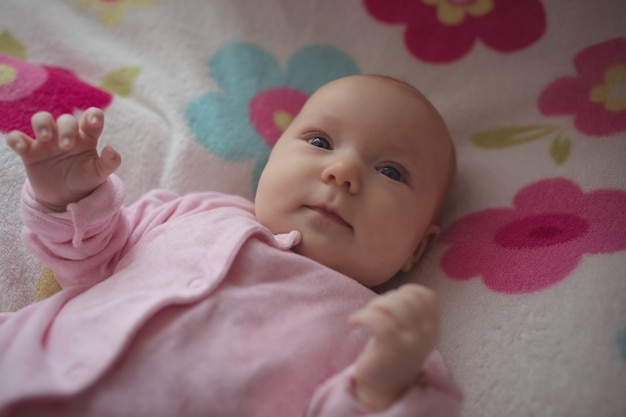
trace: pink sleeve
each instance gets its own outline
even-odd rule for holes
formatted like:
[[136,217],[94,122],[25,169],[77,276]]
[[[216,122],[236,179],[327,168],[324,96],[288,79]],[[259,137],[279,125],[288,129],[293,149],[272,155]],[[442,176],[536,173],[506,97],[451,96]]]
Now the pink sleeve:
[[29,182],[25,183],[22,192],[22,219],[24,223],[24,241],[29,250],[46,266],[51,268],[62,287],[77,285],[93,285],[107,277],[114,267],[116,255],[121,249],[129,233],[128,226],[123,220],[120,210],[124,199],[124,191],[121,181],[115,177],[110,177],[108,181],[99,187],[87,197],[75,203],[69,204],[66,211],[59,213],[51,211],[37,202]]
[[69,204],[66,212],[60,213],[52,212],[37,202],[28,181],[24,186],[22,194],[22,216],[25,227],[24,240],[30,251],[46,266],[51,268],[62,287],[76,286],[92,286],[110,276],[121,258],[149,231],[175,217],[195,212],[202,212],[218,206],[236,206],[252,213],[251,202],[245,199],[217,193],[192,193],[183,197],[169,191],[159,190],[151,191],[129,207],[122,207],[125,195],[122,182],[117,176],[113,175],[87,197],[75,203]]
[[424,366],[424,370],[419,379],[398,401],[385,410],[374,412],[365,407],[353,394],[352,387],[354,376],[354,366],[349,367],[329,380],[317,390],[311,401],[305,417],[347,417],[360,416],[393,417],[409,417],[432,416],[450,417],[460,415],[460,408],[462,400],[462,394],[453,382],[447,377],[445,367],[438,352],[433,352]]
[[28,181],[24,186],[22,193],[22,217],[25,226],[24,239],[31,252],[46,266],[52,269],[59,284],[64,288],[75,285],[92,286],[110,276],[121,258],[149,231],[175,217],[205,211],[224,206],[241,209],[253,215],[254,209],[250,201],[242,197],[210,192],[188,194],[182,197],[172,192],[161,190],[151,191],[129,207],[123,207],[125,194],[122,182],[117,176],[111,175],[107,181],[82,200],[68,205],[66,212],[58,213],[50,211],[37,202]]

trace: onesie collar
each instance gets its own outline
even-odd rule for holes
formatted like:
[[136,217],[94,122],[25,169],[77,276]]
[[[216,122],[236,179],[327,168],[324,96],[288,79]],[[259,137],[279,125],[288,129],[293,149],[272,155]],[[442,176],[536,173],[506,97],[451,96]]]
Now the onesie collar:
[[288,233],[283,233],[274,235],[274,238],[279,247],[283,249],[290,249],[300,243],[301,239],[301,234],[298,230],[294,230]]

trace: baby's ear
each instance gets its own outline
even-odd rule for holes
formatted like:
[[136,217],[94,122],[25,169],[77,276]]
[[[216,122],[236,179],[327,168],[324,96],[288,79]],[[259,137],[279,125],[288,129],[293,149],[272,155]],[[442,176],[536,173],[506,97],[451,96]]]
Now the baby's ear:
[[439,226],[435,224],[431,224],[427,229],[422,238],[418,244],[415,250],[407,260],[401,269],[402,272],[408,272],[412,269],[422,256],[428,247],[435,239],[440,234],[441,230]]

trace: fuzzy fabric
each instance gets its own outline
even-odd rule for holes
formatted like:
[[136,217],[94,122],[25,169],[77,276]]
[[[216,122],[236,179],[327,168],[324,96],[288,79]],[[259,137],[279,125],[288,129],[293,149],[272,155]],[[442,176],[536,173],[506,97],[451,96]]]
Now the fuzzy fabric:
[[[253,198],[258,177],[274,142],[310,93],[327,81],[352,73],[378,73],[398,77],[419,87],[445,116],[457,148],[459,171],[443,221],[444,233],[413,272],[397,279],[418,281],[436,290],[441,299],[444,330],[439,348],[465,395],[464,416],[626,416],[626,215],[626,34],[624,30],[626,3],[622,0],[585,1],[495,0],[372,0],[356,1],[138,0],[3,0],[0,10],[0,136],[14,128],[29,130],[29,115],[36,110],[78,114],[91,105],[103,108],[107,119],[102,142],[116,147],[125,159],[118,173],[126,183],[129,203],[152,188],[165,188],[180,192],[213,190]],[[0,311],[15,311],[56,290],[48,269],[33,260],[20,241],[19,195],[25,176],[18,158],[2,143],[0,187]]]

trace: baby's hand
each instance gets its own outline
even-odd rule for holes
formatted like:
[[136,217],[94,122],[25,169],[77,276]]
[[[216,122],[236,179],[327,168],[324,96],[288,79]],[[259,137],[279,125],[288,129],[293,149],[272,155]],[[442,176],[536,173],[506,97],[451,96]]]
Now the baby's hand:
[[424,362],[436,344],[439,332],[439,319],[437,301],[433,292],[422,286],[415,284],[408,284],[380,296],[351,316],[350,323],[361,325],[371,333],[371,339],[356,361],[355,394],[359,400],[375,410],[385,409],[401,396],[416,380]]
[[69,203],[75,202],[83,198],[104,182],[121,165],[121,156],[112,148],[107,146],[102,151],[102,156],[98,155],[96,147],[103,128],[104,114],[99,108],[89,108],[78,122],[74,116],[68,114],[62,115],[55,121],[51,114],[44,112],[35,113],[31,121],[36,140],[19,131],[13,131],[8,134],[6,140],[8,145],[21,157],[34,193],[39,203],[55,211],[64,211]]

